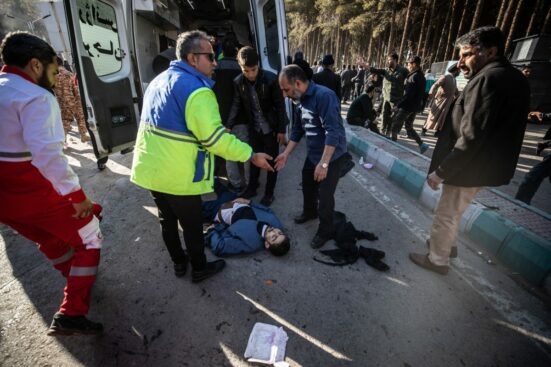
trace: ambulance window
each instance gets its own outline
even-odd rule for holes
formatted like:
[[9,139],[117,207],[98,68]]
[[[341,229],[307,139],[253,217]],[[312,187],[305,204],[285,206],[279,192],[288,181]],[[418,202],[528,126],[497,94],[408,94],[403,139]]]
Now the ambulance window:
[[84,56],[88,56],[92,62],[95,71],[98,76],[102,76],[114,73],[121,70],[124,53],[120,47],[119,30],[123,32],[124,26],[118,24],[114,8],[110,5],[98,0],[77,0],[79,23],[84,50]]
[[275,70],[281,70],[281,62],[279,46],[278,26],[276,9],[275,0],[268,0],[263,9],[263,14],[266,36],[266,47],[268,59],[271,68]]

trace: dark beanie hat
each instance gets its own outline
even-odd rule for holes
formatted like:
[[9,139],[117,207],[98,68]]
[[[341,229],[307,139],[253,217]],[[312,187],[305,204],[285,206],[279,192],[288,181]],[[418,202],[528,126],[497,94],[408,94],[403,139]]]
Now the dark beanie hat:
[[303,59],[295,59],[293,63],[300,67],[305,73],[309,81],[311,79],[313,75],[313,71],[308,62]]
[[333,65],[335,63],[334,60],[333,56],[330,54],[328,54],[323,57],[322,62],[323,65]]

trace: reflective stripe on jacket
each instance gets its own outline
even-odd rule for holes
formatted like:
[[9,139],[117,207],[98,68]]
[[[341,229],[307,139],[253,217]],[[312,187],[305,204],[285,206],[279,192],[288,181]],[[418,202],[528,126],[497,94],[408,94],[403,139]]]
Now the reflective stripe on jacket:
[[212,88],[213,82],[183,61],[172,61],[168,70],[162,73],[151,82],[145,93],[140,125],[136,142],[132,166],[131,181],[140,186],[147,189],[175,195],[194,195],[212,192],[214,164],[214,154],[229,160],[243,162],[251,158],[252,148],[227,132],[222,125],[217,103]]

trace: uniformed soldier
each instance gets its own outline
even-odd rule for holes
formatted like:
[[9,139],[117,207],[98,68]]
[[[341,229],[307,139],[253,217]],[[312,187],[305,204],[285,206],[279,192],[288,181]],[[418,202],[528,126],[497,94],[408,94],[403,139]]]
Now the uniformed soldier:
[[61,111],[65,138],[70,130],[71,132],[71,125],[74,119],[76,119],[79,132],[82,142],[90,141],[86,126],[78,87],[75,83],[76,76],[64,67],[62,59],[58,57],[58,72],[54,89]]

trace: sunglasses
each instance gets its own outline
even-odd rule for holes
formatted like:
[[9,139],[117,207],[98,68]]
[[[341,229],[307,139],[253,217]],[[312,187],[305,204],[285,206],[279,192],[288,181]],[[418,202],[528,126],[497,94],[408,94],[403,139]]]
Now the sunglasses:
[[206,55],[210,62],[214,62],[215,60],[215,54],[213,53],[208,53],[199,52],[195,53],[192,54],[196,55]]

